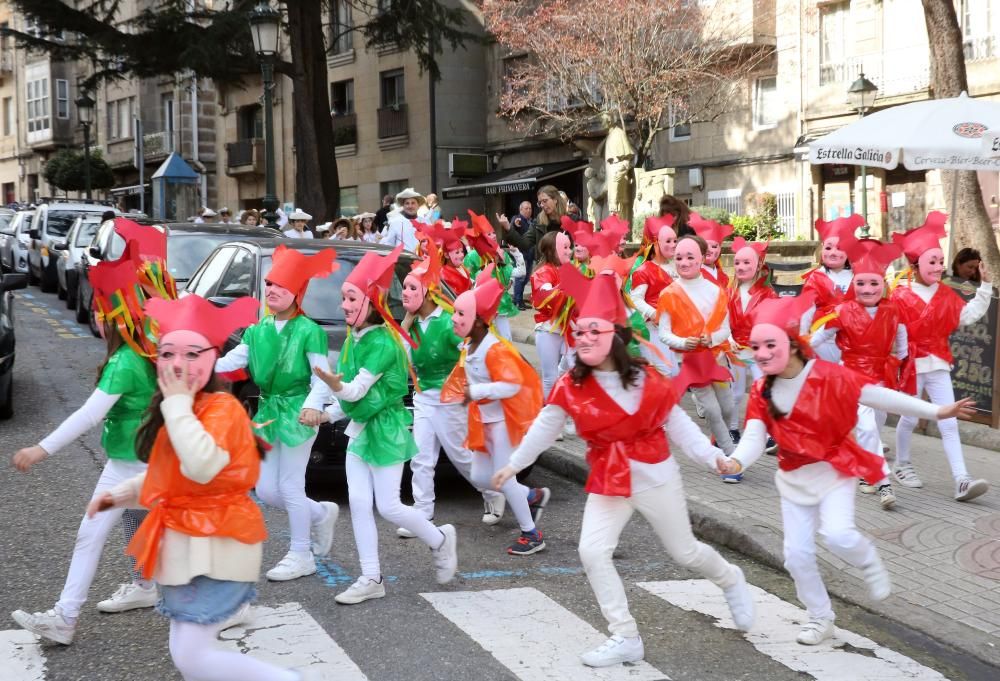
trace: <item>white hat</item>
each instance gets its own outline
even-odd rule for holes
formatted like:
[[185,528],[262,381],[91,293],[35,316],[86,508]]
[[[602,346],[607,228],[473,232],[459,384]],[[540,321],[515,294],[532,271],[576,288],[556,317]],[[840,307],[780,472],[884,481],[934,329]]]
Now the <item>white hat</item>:
[[296,220],[302,220],[307,221],[311,220],[313,216],[305,212],[300,209],[296,208],[292,213],[287,216],[289,220],[293,221]]
[[201,214],[202,217],[216,217],[217,213],[211,209],[206,207]]
[[226,207],[222,207],[219,212],[221,214],[231,214],[230,208]]
[[360,221],[366,218],[376,218],[375,214],[371,212],[364,212],[354,216],[353,219],[357,221]]
[[416,192],[414,188],[410,187],[397,194],[395,198],[397,204],[401,206],[405,199],[414,198],[423,206],[426,202],[425,197],[417,192]]
[[314,228],[315,233],[322,233],[329,232],[332,226],[332,222],[327,222],[319,225]]

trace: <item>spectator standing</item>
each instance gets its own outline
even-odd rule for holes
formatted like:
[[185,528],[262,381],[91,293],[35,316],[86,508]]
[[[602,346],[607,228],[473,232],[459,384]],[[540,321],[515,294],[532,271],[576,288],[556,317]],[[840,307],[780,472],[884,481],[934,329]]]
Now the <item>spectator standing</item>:
[[252,227],[257,226],[260,222],[260,215],[256,209],[248,209],[242,212],[240,220],[241,224]]
[[222,207],[219,212],[219,218],[218,222],[222,224],[233,224],[232,213],[228,207]]
[[538,247],[543,236],[549,232],[561,232],[561,218],[567,214],[567,201],[559,190],[551,185],[545,185],[538,190],[537,195],[538,202],[541,212],[523,236],[511,229],[509,219],[504,215],[498,215],[497,219],[502,228],[502,242],[515,245],[526,257],[530,251],[537,260],[539,253]]
[[375,214],[367,212],[354,217],[358,223],[360,228],[362,240],[368,243],[376,243],[380,240],[380,235],[376,228],[375,219]]
[[[523,297],[524,289],[533,267],[534,261],[534,249],[530,248],[520,252],[524,262],[525,275],[521,277],[515,277],[513,285],[513,292],[514,304],[521,310],[527,310],[531,305],[525,304]],[[524,201],[520,204],[518,214],[510,222],[511,228],[521,236],[526,235],[532,224],[532,205],[530,201]]]
[[288,222],[287,229],[284,230],[284,235],[289,238],[307,238],[312,239],[314,236],[311,230],[306,229],[308,221],[312,219],[311,215],[299,209],[297,209],[288,216]]
[[392,247],[402,244],[404,249],[415,254],[418,244],[416,237],[416,229],[412,222],[418,218],[418,212],[421,206],[426,204],[426,198],[411,187],[405,189],[396,196],[396,204],[400,208],[399,212],[390,214],[388,220],[388,225],[379,242]]
[[386,229],[388,222],[388,214],[392,211],[393,197],[387,194],[383,197],[382,206],[374,215],[374,223],[377,231],[382,232]]

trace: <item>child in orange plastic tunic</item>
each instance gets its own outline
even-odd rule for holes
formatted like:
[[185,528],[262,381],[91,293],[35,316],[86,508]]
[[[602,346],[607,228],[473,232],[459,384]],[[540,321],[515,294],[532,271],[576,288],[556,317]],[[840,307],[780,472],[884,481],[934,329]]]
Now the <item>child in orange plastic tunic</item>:
[[[466,446],[473,451],[471,478],[474,485],[482,489],[490,488],[492,475],[507,464],[510,454],[520,441],[542,406],[541,382],[536,372],[514,349],[493,331],[492,322],[499,306],[503,289],[492,277],[488,267],[478,276],[476,287],[456,298],[453,322],[455,334],[470,341],[442,389],[441,402],[463,401],[469,405],[469,432]],[[548,488],[529,489],[512,478],[500,488],[516,517],[521,530],[520,537],[507,549],[510,555],[529,555],[545,549],[545,543],[536,525],[550,497]]]
[[143,505],[151,510],[127,550],[138,562],[146,579],[155,576],[162,592],[158,610],[171,619],[169,644],[172,660],[185,681],[298,681],[303,675],[267,664],[247,655],[216,649],[216,637],[223,622],[246,607],[254,597],[266,532],[262,513],[248,494],[258,480],[261,456],[250,419],[238,400],[228,393],[218,391],[213,366],[230,331],[254,323],[259,303],[244,297],[222,311],[195,294],[176,301],[151,300],[146,307],[147,314],[159,323],[160,337],[157,365],[159,392],[154,395],[145,423],[137,435],[137,456],[148,463],[148,472],[124,482],[94,498],[86,510],[89,516],[113,507]]

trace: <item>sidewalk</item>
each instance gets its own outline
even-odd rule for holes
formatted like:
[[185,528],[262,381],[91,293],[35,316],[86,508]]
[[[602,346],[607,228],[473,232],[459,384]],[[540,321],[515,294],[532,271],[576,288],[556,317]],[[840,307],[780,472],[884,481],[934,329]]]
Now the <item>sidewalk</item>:
[[[968,504],[953,501],[953,482],[938,438],[913,435],[913,460],[925,486],[917,490],[894,485],[898,503],[892,511],[882,511],[875,496],[857,494],[857,526],[874,539],[892,577],[895,592],[883,603],[870,603],[859,573],[822,548],[818,551],[829,591],[833,595],[915,629],[989,664],[1000,665],[1000,453],[967,444],[964,449],[967,465],[974,476],[988,478],[995,486],[989,493]],[[780,504],[773,480],[777,459],[765,455],[748,471],[740,485],[727,485],[676,450],[675,455],[682,468],[691,521],[697,533],[713,543],[724,545],[779,569],[783,569]],[[542,466],[583,483],[587,475],[584,445],[573,436],[549,449],[540,459]],[[512,322],[513,336],[530,362],[538,362],[530,339],[530,316],[525,312]],[[894,448],[894,429],[883,429],[883,442]],[[700,424],[689,397],[680,405]]]

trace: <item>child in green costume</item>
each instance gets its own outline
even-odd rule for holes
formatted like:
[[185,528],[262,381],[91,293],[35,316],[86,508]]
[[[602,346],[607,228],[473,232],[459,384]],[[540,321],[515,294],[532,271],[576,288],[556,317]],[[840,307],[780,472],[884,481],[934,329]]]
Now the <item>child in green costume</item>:
[[510,294],[514,264],[513,256],[507,251],[500,248],[495,231],[487,218],[483,215],[479,215],[469,210],[473,228],[466,231],[466,238],[472,250],[466,256],[464,264],[473,282],[489,263],[495,264],[491,274],[497,281],[503,291],[494,326],[499,335],[509,341],[512,341],[510,319],[518,315],[519,311]]

